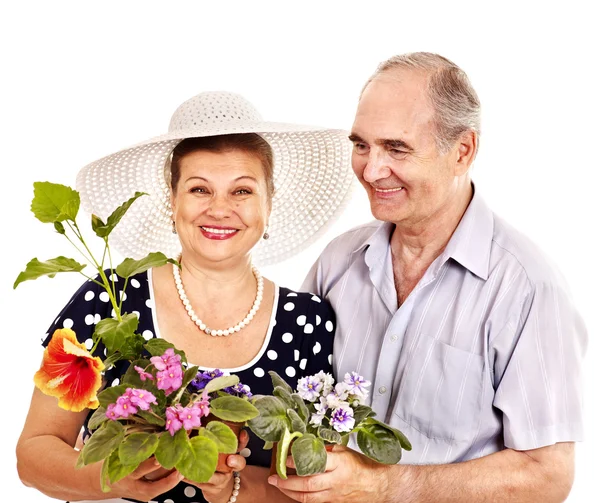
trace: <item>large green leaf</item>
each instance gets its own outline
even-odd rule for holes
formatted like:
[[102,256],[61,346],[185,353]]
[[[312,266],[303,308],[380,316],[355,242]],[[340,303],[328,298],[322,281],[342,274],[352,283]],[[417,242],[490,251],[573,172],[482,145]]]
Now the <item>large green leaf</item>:
[[112,214],[109,216],[105,225],[101,225],[102,221],[96,217],[96,222],[92,221],[92,226],[97,236],[104,238],[108,236],[119,222],[136,199],[143,195],[147,195],[146,193],[136,192],[134,196],[114,210]]
[[320,438],[329,443],[342,444],[343,438],[342,440],[342,435],[335,430],[323,427],[318,428],[318,434]]
[[153,338],[144,344],[145,349],[149,352],[151,356],[162,356],[166,350],[170,348],[174,350],[175,354],[179,354],[183,363],[187,362],[185,354],[183,351],[176,349],[174,345],[160,338]]
[[111,403],[115,403],[118,398],[125,392],[128,386],[126,385],[119,385],[106,388],[98,394],[98,399],[101,407],[107,408]]
[[234,386],[239,383],[239,377],[236,375],[230,375],[228,376],[223,376],[217,377],[208,382],[208,383],[204,389],[207,393],[211,393],[225,388]]
[[287,409],[287,414],[292,426],[292,431],[297,432],[303,433],[302,434],[306,433],[306,424],[294,409]]
[[289,448],[292,441],[296,438],[302,436],[302,434],[298,432],[290,432],[286,427],[284,429],[282,438],[278,441],[277,445],[276,462],[276,469],[279,476],[283,479],[287,479],[287,470],[286,463],[287,457],[289,453]]
[[31,210],[37,219],[45,223],[52,223],[58,221],[71,220],[75,221],[80,205],[80,198],[79,193],[67,186],[48,182],[34,182],[34,197],[31,204]]
[[133,464],[138,465],[153,455],[158,445],[159,440],[157,435],[153,433],[138,432],[140,433],[133,433],[125,437],[124,441],[118,446],[119,458],[122,464],[129,465]]
[[13,289],[17,287],[23,281],[36,279],[43,276],[47,276],[53,278],[57,273],[66,272],[81,272],[86,266],[85,264],[81,264],[72,259],[61,256],[42,262],[35,258],[30,261],[26,266],[26,269],[19,274],[13,285]]
[[311,415],[308,408],[306,404],[302,398],[298,393],[293,393],[291,396],[296,406],[295,409],[304,422],[308,424],[309,418],[310,420]]
[[186,433],[184,429],[181,429],[173,436],[167,431],[160,433],[158,445],[155,452],[155,457],[162,467],[169,470],[175,467],[175,466],[189,447],[188,443],[189,441]]
[[370,406],[363,405],[359,405],[354,408],[353,412],[354,412],[353,416],[355,420],[355,425],[357,426],[364,420],[375,415],[375,413]]
[[371,417],[368,419],[368,423],[372,424],[376,424],[392,432],[400,442],[402,449],[409,451],[413,450],[412,449],[412,445],[408,439],[401,431]]
[[216,444],[208,438],[203,436],[197,436],[189,440],[189,448],[184,450],[182,457],[176,464],[176,468],[186,478],[199,483],[206,483],[212,476],[216,469],[218,458],[218,452]]
[[327,454],[323,440],[320,439],[311,434],[307,434],[294,441],[291,449],[296,469],[296,473],[301,476],[306,476],[325,472],[327,460]]
[[294,409],[296,408],[296,404],[292,397],[291,393],[285,388],[281,386],[276,386],[273,391],[273,395],[279,398],[285,403],[287,408]]
[[285,405],[279,398],[272,396],[260,396],[253,401],[260,415],[248,422],[250,429],[260,438],[265,441],[275,442],[279,441],[282,437],[286,428],[291,429],[291,423],[287,415],[287,409]]
[[279,386],[285,389],[290,393],[294,391],[291,387],[277,372],[273,371],[268,372],[271,377],[273,388],[274,389],[278,386]]
[[136,464],[126,465],[121,462],[119,454],[119,449],[116,449],[110,456],[106,462],[105,460],[105,465],[107,465],[107,473],[111,484],[115,483],[127,476],[131,474],[140,464]]
[[357,443],[362,452],[367,456],[381,463],[388,464],[395,464],[400,461],[402,453],[400,442],[392,431],[378,424],[368,424],[359,428],[357,436]]
[[111,490],[109,482],[109,460],[105,459],[102,466],[100,480],[101,486],[101,490],[106,493],[111,491],[109,490]]
[[94,412],[90,418],[88,422],[88,427],[90,430],[94,430],[98,428],[104,422],[109,420],[106,414],[106,407],[99,406]]
[[232,396],[223,396],[211,400],[209,405],[211,413],[218,418],[229,421],[238,422],[244,422],[252,419],[258,416],[259,412],[255,406],[246,399]]
[[93,336],[94,340],[100,339],[110,353],[117,351],[125,354],[127,348],[125,347],[126,339],[133,338],[139,322],[137,317],[134,313],[124,314],[121,321],[113,318],[106,318],[101,320],[96,326]]
[[207,424],[206,429],[202,429],[198,432],[207,431],[213,435],[213,440],[216,443],[218,451],[221,453],[233,454],[237,451],[238,443],[238,438],[229,426],[219,421],[212,421]]
[[140,273],[144,272],[153,267],[159,267],[167,263],[173,263],[177,264],[177,262],[172,259],[167,258],[162,252],[154,252],[141,259],[137,260],[127,258],[120,264],[116,268],[116,273],[123,278],[128,278]]
[[94,432],[84,445],[81,453],[85,465],[97,462],[106,459],[119,445],[124,437],[124,430],[121,424],[117,421],[107,421],[99,429]]

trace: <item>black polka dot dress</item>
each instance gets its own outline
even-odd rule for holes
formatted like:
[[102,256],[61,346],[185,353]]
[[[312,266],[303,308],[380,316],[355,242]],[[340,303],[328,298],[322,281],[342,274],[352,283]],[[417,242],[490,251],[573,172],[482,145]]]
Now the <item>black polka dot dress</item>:
[[[296,388],[298,379],[322,371],[332,373],[333,338],[335,330],[335,316],[328,302],[311,293],[295,292],[279,286],[276,290],[275,302],[267,336],[259,354],[247,364],[239,368],[220,369],[239,376],[240,381],[250,387],[253,394],[270,394],[273,389],[268,371],[272,369],[285,379],[292,388]],[[110,317],[113,311],[107,295],[103,288],[89,280],[81,286],[48,330],[42,345],[46,346],[55,330],[61,328],[71,328],[76,333],[78,340],[90,350],[93,345],[92,336],[95,326],[101,319]],[[135,313],[139,319],[138,331],[147,341],[158,336],[155,322],[154,301],[151,291],[151,272],[140,274],[130,278],[123,296],[123,313]],[[154,499],[159,503],[205,502],[201,490],[182,482],[172,490]],[[247,447],[241,453],[250,465],[270,466],[271,452],[263,449],[264,442],[250,432],[250,440]],[[119,362],[116,367],[107,372],[105,377],[108,385],[118,385],[122,374],[127,370],[127,362]],[[122,291],[124,280],[115,275],[118,293]],[[99,344],[95,355],[103,355],[105,349]],[[243,344],[243,332],[229,337],[238,337]],[[89,433],[86,428],[84,439]]]

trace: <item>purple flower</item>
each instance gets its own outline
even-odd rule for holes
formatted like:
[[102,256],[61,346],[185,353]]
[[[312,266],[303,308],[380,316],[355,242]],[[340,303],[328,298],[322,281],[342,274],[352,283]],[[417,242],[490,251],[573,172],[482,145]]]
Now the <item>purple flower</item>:
[[164,390],[167,396],[181,387],[183,379],[183,371],[180,363],[169,366],[163,370],[157,373],[157,388]]
[[[184,425],[179,419],[177,408],[173,407],[168,407],[166,410],[166,421],[165,428],[172,436]],[[176,407],[181,408],[180,405]]]
[[153,380],[154,378],[151,374],[147,372],[142,368],[138,366],[134,366],[134,368],[138,373],[140,377],[141,380],[144,381],[147,379]]
[[340,407],[335,409],[332,415],[330,423],[335,430],[339,432],[349,432],[353,429],[355,422],[353,415],[353,410],[349,407]]
[[128,388],[127,391],[130,395],[130,400],[132,404],[138,407],[143,410],[149,410],[151,404],[157,404],[156,398],[153,394],[148,391],[139,389],[134,389]]
[[297,391],[301,398],[310,402],[315,402],[319,396],[320,391],[323,389],[323,382],[319,379],[314,376],[308,376],[298,380],[298,387]]
[[349,394],[354,395],[358,395],[364,398],[367,396],[369,391],[366,388],[371,385],[371,382],[365,379],[356,372],[353,371],[351,374],[346,372],[344,382],[348,387]]
[[227,393],[234,396],[244,396],[248,398],[252,398],[252,394],[249,386],[245,385],[239,382],[237,384],[231,387],[226,388],[222,389]]

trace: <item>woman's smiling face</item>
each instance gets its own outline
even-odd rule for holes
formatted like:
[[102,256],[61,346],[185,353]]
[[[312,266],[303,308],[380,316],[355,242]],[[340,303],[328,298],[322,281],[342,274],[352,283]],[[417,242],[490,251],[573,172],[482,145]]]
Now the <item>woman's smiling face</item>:
[[264,169],[260,160],[253,154],[240,150],[228,150],[220,152],[199,150],[187,154],[180,159],[180,176],[172,196],[173,217],[184,255],[191,253],[201,260],[210,263],[229,261],[236,262],[245,258],[263,235],[270,215],[270,203]]

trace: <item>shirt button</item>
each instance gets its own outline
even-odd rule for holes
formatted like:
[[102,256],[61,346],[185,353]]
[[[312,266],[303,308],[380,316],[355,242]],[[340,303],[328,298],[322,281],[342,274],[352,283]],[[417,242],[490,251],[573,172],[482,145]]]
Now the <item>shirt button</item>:
[[384,386],[380,386],[378,390],[380,394],[385,394],[387,390],[388,389]]
[[398,336],[396,335],[392,335],[391,337],[391,341],[395,342],[396,341],[398,340]]

